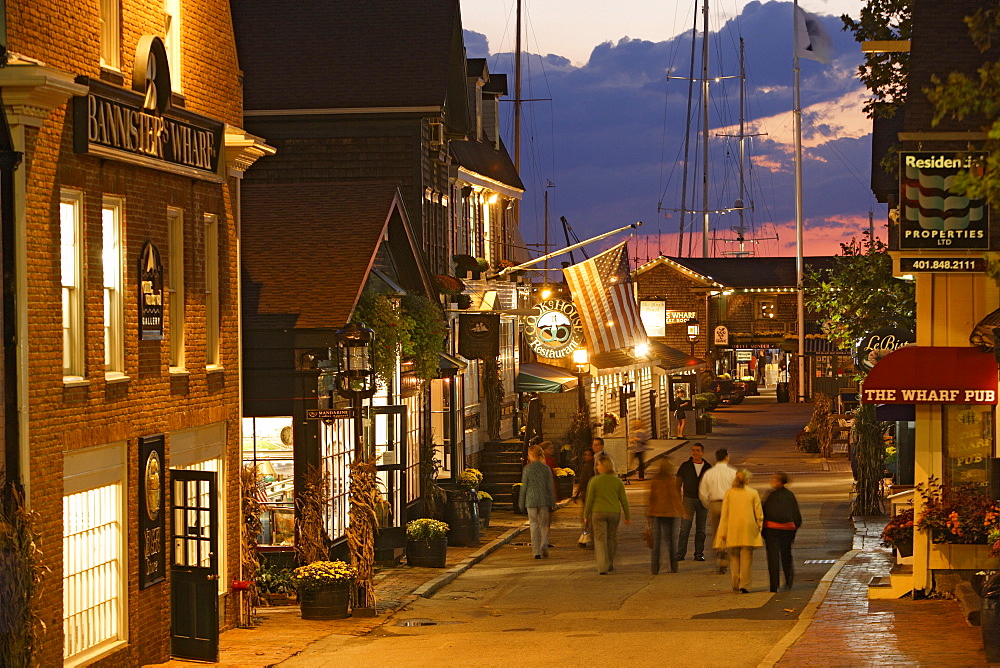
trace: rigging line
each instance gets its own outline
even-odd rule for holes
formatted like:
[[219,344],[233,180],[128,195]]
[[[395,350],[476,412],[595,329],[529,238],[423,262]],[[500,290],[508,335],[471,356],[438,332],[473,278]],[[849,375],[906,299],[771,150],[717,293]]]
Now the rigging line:
[[[683,257],[683,245],[684,229],[687,205],[687,183],[690,164],[689,159],[690,136],[694,75],[697,34],[697,23],[698,19],[697,4],[698,0],[694,0],[693,23],[691,41],[690,66],[688,80],[687,105],[684,146],[684,169],[682,177],[681,213],[679,225],[678,246],[678,257]],[[689,257],[691,252],[691,243],[689,234]]]

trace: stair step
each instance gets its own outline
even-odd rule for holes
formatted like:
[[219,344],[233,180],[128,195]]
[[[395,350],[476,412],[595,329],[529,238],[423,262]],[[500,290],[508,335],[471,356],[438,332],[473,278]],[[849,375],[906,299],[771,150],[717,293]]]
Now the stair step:
[[873,576],[868,585],[869,588],[891,588],[891,578],[888,576]]

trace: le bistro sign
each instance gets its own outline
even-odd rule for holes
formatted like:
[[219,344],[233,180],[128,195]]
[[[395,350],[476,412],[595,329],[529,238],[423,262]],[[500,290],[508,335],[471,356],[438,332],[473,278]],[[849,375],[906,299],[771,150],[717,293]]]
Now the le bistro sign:
[[76,82],[89,87],[87,96],[74,97],[73,105],[74,150],[78,153],[126,162],[206,180],[219,180],[218,171],[224,131],[224,123],[179,109],[172,110],[169,67],[161,38],[146,35],[137,48],[135,72],[131,91],[85,77],[78,77]]

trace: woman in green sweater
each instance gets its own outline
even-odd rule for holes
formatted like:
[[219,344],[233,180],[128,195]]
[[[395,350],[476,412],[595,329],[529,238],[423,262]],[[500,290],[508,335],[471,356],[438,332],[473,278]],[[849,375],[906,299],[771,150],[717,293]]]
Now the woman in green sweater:
[[590,526],[594,537],[595,560],[599,574],[604,575],[614,570],[614,561],[617,545],[617,532],[622,511],[625,516],[627,525],[631,523],[629,506],[622,481],[616,476],[613,460],[601,452],[596,459],[596,469],[598,473],[589,482],[586,494],[586,503],[584,511],[585,524]]

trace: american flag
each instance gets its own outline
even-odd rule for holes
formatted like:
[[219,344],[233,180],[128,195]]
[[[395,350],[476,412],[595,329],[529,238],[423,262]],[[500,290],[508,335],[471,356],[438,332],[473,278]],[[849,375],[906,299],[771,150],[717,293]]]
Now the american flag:
[[580,315],[586,337],[592,348],[591,353],[598,354],[646,343],[647,339],[632,290],[627,251],[627,241],[618,245],[589,260],[566,268],[563,272]]

